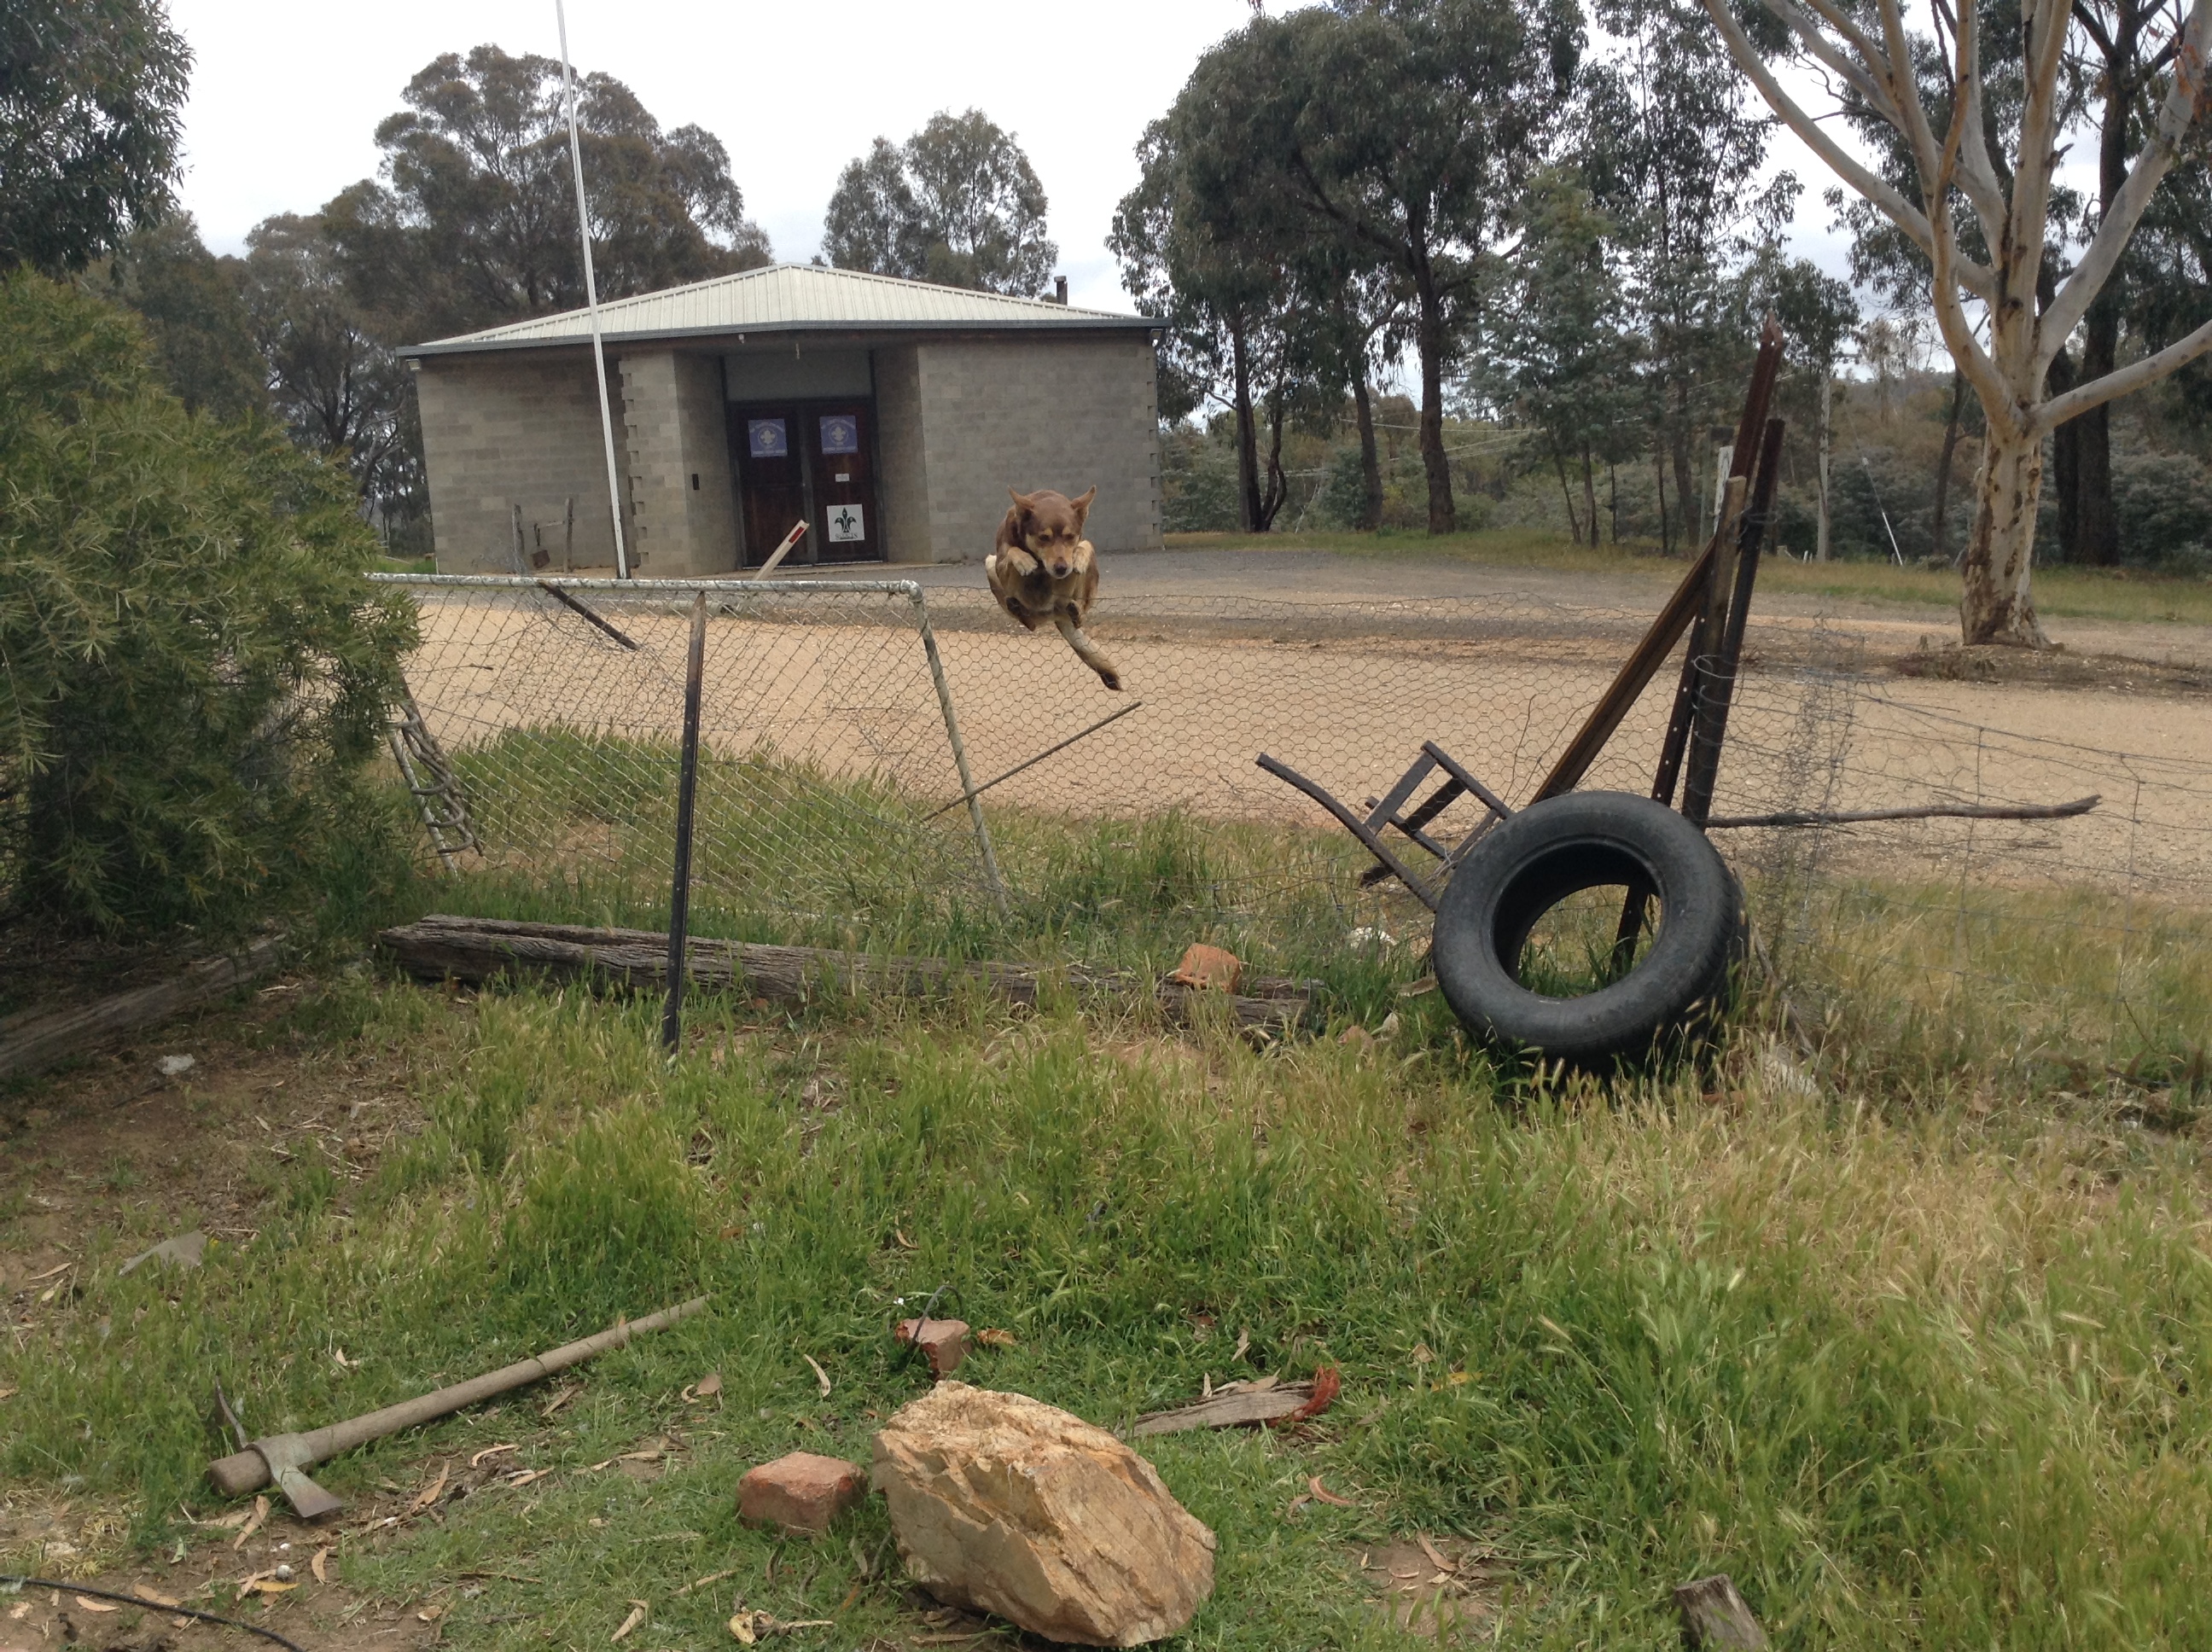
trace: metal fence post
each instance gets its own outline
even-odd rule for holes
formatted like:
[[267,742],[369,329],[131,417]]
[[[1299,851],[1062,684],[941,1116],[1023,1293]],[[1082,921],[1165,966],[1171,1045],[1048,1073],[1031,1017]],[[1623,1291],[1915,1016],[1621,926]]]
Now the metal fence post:
[[986,879],[1002,920],[1011,918],[1010,905],[960,733],[946,677],[921,588],[917,582],[908,586],[962,791],[965,797]]
[[667,968],[668,986],[663,1019],[662,1042],[672,1056],[680,1044],[686,955],[696,777],[701,718],[707,600],[703,589],[696,595],[690,616],[679,774]]

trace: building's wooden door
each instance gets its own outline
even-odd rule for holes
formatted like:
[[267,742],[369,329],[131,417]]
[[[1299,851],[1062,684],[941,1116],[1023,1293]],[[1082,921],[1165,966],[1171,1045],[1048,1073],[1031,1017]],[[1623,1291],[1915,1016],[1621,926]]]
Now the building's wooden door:
[[[809,517],[801,418],[796,408],[754,406],[733,410],[728,424],[740,488],[744,567],[758,567],[778,547],[794,524]],[[811,547],[803,541],[790,561],[811,561]]]
[[883,554],[871,464],[872,440],[870,409],[855,402],[840,406],[818,404],[808,410],[805,422],[814,484],[814,533],[821,536],[817,556],[823,562],[882,560]]
[[800,519],[810,522],[810,532],[786,561],[787,565],[882,560],[884,552],[872,478],[872,409],[865,401],[744,404],[732,409],[729,422],[732,452],[739,483],[744,532],[744,567],[759,567]]

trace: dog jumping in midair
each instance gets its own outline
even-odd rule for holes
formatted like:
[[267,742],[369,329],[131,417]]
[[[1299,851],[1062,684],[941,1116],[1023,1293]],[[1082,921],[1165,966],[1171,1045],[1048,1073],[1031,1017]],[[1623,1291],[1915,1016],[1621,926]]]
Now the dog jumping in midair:
[[998,531],[994,551],[985,560],[986,580],[1008,614],[1032,632],[1048,619],[1083,662],[1097,673],[1107,689],[1119,691],[1122,685],[1116,666],[1091,643],[1081,628],[1099,583],[1094,549],[1082,536],[1087,513],[1097,494],[1095,486],[1074,500],[1048,489],[1024,495],[1009,489],[1012,504]]

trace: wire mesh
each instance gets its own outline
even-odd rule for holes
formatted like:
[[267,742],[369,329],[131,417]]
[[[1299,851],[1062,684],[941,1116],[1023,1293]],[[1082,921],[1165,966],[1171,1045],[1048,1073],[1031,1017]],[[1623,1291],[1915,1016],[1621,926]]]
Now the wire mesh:
[[524,905],[541,889],[629,911],[649,911],[668,897],[690,610],[696,591],[709,593],[693,884],[702,908],[727,915],[788,914],[820,923],[908,920],[989,902],[983,863],[964,815],[933,817],[936,802],[963,795],[952,734],[936,688],[919,591],[904,582],[709,584],[399,577],[421,608],[422,641],[406,671],[415,707],[465,807],[472,845],[462,861],[469,872]]
[[[1530,797],[1650,618],[1647,609],[1564,604],[1530,595],[1328,603],[1127,594],[1091,628],[1128,687],[1111,694],[1053,635],[1020,631],[978,590],[798,580],[769,584],[711,582],[697,902],[737,924],[774,916],[873,938],[975,932],[1006,918],[1082,949],[1116,902],[1152,903],[1177,935],[1223,941],[1276,966],[1363,946],[1418,945],[1426,914],[1396,885],[1362,883],[1369,859],[1317,806],[1254,764],[1266,750],[1358,807],[1385,792],[1431,739],[1516,807]],[[1984,706],[2048,714],[2051,702],[1901,683],[1865,627],[1768,616],[1751,626],[1714,805],[1717,817],[2102,799],[2089,814],[2061,820],[1932,819],[1717,832],[1746,884],[1767,951],[1804,1019],[1829,1026],[1868,1061],[1927,1077],[1996,1044],[2039,1071],[2192,1049],[2203,1041],[2212,751],[2145,756],[1985,721]],[[633,908],[665,899],[688,586],[574,590],[638,647],[629,648],[530,581],[415,581],[426,640],[409,673],[415,698],[468,802],[477,868],[512,889],[564,884],[623,890]],[[1646,793],[1681,665],[1679,649],[1644,691],[1583,786]],[[1463,799],[1436,823],[1447,843],[1480,823],[1480,805]],[[981,841],[963,800],[974,791],[989,829]]]

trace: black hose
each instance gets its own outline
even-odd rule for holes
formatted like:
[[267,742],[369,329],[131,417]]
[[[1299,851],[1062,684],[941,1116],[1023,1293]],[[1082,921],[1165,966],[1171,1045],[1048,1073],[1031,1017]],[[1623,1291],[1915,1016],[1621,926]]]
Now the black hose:
[[0,1574],[0,1593],[10,1593],[33,1588],[43,1588],[130,1605],[150,1612],[191,1618],[198,1620],[241,1630],[287,1649],[287,1652],[306,1652],[299,1644],[265,1627],[182,1606],[170,1606],[133,1594],[126,1594],[82,1585],[21,1575]]

